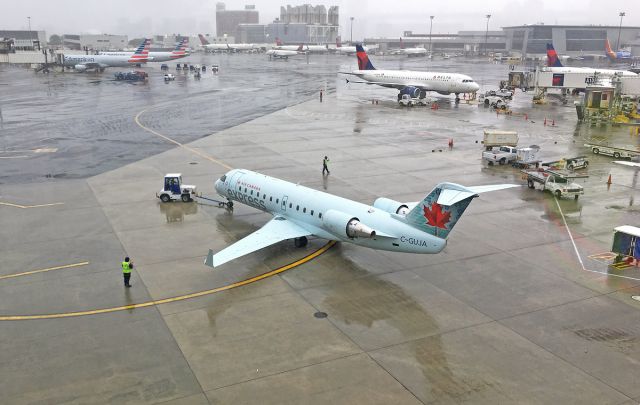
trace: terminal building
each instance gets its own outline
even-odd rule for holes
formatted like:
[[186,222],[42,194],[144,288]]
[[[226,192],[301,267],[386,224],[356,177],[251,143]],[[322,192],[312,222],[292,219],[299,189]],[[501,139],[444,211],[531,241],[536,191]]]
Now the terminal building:
[[246,5],[244,10],[227,10],[224,3],[220,2],[216,4],[216,34],[218,37],[231,36],[237,37],[237,29],[240,24],[259,24],[259,12],[256,10],[254,5]]
[[63,45],[64,49],[73,50],[84,50],[86,49],[98,51],[111,51],[122,50],[128,47],[128,37],[125,35],[98,34],[99,35],[87,34],[76,35],[74,34],[63,34]]
[[0,39],[3,45],[2,44],[3,53],[19,51],[28,51],[39,50],[47,45],[46,31],[22,30],[0,30]]
[[[518,54],[527,57],[540,57],[546,54],[546,43],[552,43],[558,54],[576,57],[581,56],[595,56],[600,55],[605,58],[605,42],[608,38],[613,50],[618,45],[618,35],[620,39],[618,49],[622,48],[637,47],[640,42],[640,27],[623,26],[577,25],[552,25],[536,24],[534,25],[527,25],[503,27],[506,38],[507,51],[512,54]],[[635,53],[631,54],[639,54],[640,48]]]
[[292,6],[288,5],[280,8],[280,17],[266,26],[267,42],[274,42],[278,37],[283,43],[292,44],[322,44],[335,43],[339,28],[339,6],[332,6],[328,9],[323,5],[314,6],[306,4],[299,6]]
[[461,53],[469,56],[487,53],[500,53],[505,52],[506,46],[506,36],[504,31],[461,31],[455,34],[417,34],[410,31],[404,31],[401,44],[400,37],[394,38],[365,38],[365,43],[370,44],[380,44],[380,51],[384,52],[390,49],[397,49],[403,47],[423,47],[431,51],[436,54],[451,53]]

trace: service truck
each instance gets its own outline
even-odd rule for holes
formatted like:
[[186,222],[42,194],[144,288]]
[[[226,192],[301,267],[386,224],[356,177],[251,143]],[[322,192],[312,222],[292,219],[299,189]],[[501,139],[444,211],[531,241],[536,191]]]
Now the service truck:
[[485,129],[484,132],[483,143],[487,151],[495,147],[504,146],[510,146],[515,147],[518,143],[518,133],[515,131],[511,131],[489,130]]
[[584,194],[584,188],[571,180],[577,178],[583,178],[588,177],[583,175],[575,175],[570,173],[546,169],[548,170],[525,170],[521,171],[526,175],[527,184],[530,189],[535,189],[537,184],[542,185],[541,190],[546,190],[550,192],[558,198],[572,197],[577,200],[580,195]]
[[486,161],[491,165],[495,163],[502,165],[513,162],[517,159],[517,150],[515,147],[507,146],[500,146],[499,148],[495,148],[489,151],[484,151],[482,155],[482,159]]

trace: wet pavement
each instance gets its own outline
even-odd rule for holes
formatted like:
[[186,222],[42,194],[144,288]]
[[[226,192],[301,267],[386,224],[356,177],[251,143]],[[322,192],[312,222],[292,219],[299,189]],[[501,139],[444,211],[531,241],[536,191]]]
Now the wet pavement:
[[[0,320],[0,392],[7,403],[348,403],[637,403],[640,398],[636,375],[640,352],[640,303],[630,298],[640,294],[640,272],[637,268],[611,269],[601,254],[610,249],[613,226],[639,223],[638,192],[630,169],[613,165],[611,158],[591,155],[584,197],[558,201],[548,194],[527,188],[515,168],[481,164],[483,128],[516,129],[523,145],[538,144],[544,160],[586,153],[583,141],[597,135],[618,143],[635,143],[626,128],[584,128],[576,125],[574,107],[555,104],[531,106],[530,95],[516,94],[513,116],[498,115],[480,106],[440,102],[440,109],[398,107],[393,90],[349,84],[327,73],[327,86],[334,89],[321,104],[315,97],[323,78],[306,78],[295,103],[287,103],[269,112],[270,103],[234,115],[228,105],[210,107],[217,92],[204,93],[205,79],[166,84],[127,85],[128,96],[146,100],[113,109],[113,92],[104,106],[106,132],[90,135],[91,125],[85,124],[87,144],[108,155],[133,148],[112,171],[101,158],[85,173],[87,161],[71,162],[58,152],[35,152],[27,158],[0,160],[4,172],[25,170],[29,175],[1,187],[0,204],[0,256],[0,319],[10,315],[46,315],[42,320]],[[441,180],[473,185],[515,182],[523,187],[483,195],[474,201],[449,237],[447,248],[439,255],[414,255],[375,251],[340,243],[316,258],[290,270],[239,287],[215,291],[295,261],[321,248],[326,242],[314,239],[303,250],[283,242],[212,270],[201,263],[209,248],[218,250],[258,229],[270,216],[237,203],[233,213],[208,204],[159,203],[155,196],[166,172],[182,172],[185,180],[212,196],[214,180],[228,169],[217,162],[247,168],[367,203],[382,195],[401,201],[418,201]],[[507,66],[448,60],[432,62],[468,73],[480,81],[495,82],[506,74]],[[135,263],[132,289],[123,289],[119,261],[128,254]],[[426,62],[379,58],[375,66],[415,66]],[[122,83],[76,84],[72,87],[110,92]],[[81,110],[71,113],[88,124],[96,105],[79,103]],[[41,169],[57,164],[69,176],[43,179]],[[18,125],[3,102],[4,129],[16,135]],[[278,80],[263,72],[274,88],[263,91],[282,104]],[[279,69],[308,69],[304,60],[272,63]],[[348,57],[319,56],[341,69],[348,68]],[[322,156],[331,158],[331,176],[321,177]],[[261,59],[261,55],[232,55],[229,63]],[[89,81],[86,76],[65,75],[54,80]],[[83,147],[77,131],[69,149]],[[189,145],[176,148],[158,135]],[[111,147],[94,140],[113,135]],[[31,129],[42,136],[37,115]],[[157,95],[156,87],[176,93]],[[318,310],[329,316],[316,319]]]

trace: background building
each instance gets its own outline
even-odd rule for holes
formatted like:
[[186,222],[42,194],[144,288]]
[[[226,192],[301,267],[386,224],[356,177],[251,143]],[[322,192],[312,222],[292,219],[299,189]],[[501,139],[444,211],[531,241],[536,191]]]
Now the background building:
[[14,51],[21,51],[38,50],[46,46],[47,42],[46,31],[12,30],[0,30],[0,37],[6,41],[11,41],[12,45]]
[[307,4],[299,6],[292,6],[288,5],[280,8],[280,17],[266,27],[268,42],[274,42],[277,37],[284,43],[291,44],[321,44],[334,43],[338,34],[339,24],[339,10],[338,6],[333,6],[328,9],[322,5],[314,6]]
[[[420,46],[428,50],[431,42],[432,52],[436,54],[443,53],[462,53],[466,55],[476,55],[484,52],[485,42],[489,53],[505,52],[506,46],[506,34],[502,31],[461,31],[456,34],[433,34],[430,39],[429,34],[415,34],[411,31],[404,31],[402,38],[403,45],[407,48]],[[397,49],[401,47],[400,38],[365,38],[365,43],[372,44],[379,44],[381,52],[391,49]]]
[[217,3],[216,8],[216,33],[218,37],[231,36],[237,37],[237,29],[240,24],[259,24],[259,13],[253,5],[246,5],[244,10],[226,10],[226,7],[224,3]]
[[605,40],[609,40],[614,50],[620,33],[620,48],[627,47],[639,42],[640,36],[640,27],[630,27],[586,25],[580,26],[535,24],[529,25],[503,27],[507,40],[507,50],[512,53],[517,53],[527,56],[541,56],[546,54],[546,43],[552,43],[559,54],[573,56],[595,56],[600,55],[605,56]]
[[92,35],[86,34],[88,35],[63,34],[63,45],[65,49],[74,50],[81,50],[88,49],[98,51],[120,50],[128,48],[128,37],[125,35],[114,35],[106,34]]
[[236,39],[241,43],[264,43],[268,42],[267,37],[266,26],[263,24],[239,24],[236,33]]

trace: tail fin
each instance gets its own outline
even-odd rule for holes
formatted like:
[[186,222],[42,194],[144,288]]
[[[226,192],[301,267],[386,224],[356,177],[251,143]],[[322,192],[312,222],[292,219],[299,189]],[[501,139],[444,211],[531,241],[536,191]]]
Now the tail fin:
[[466,187],[452,183],[440,183],[419,203],[405,216],[410,225],[425,232],[443,239],[447,238],[449,234],[472,200],[480,193],[499,190],[519,186],[510,184],[470,187]]
[[181,57],[188,56],[187,51],[186,52],[188,41],[188,37],[187,37],[176,43],[176,46],[170,55],[175,58]]
[[547,54],[547,66],[552,67],[563,67],[563,66],[558,55],[553,46],[550,42],[546,44]]
[[303,45],[304,44],[300,44],[298,48],[297,47],[297,52],[304,52]]
[[134,63],[136,64],[141,63],[145,63],[149,61],[149,52],[151,41],[151,39],[145,38],[141,44],[137,48],[133,55],[129,58],[128,63]]
[[358,62],[358,69],[361,70],[375,70],[375,69],[368,57],[367,53],[366,52],[361,44],[357,44],[356,47],[356,54]]
[[281,46],[282,44],[282,42],[279,37],[276,37],[275,41],[276,45],[277,46]]
[[402,37],[400,37],[400,49],[404,49],[405,47],[405,45],[402,39]]
[[608,39],[606,39],[605,42],[605,49],[606,55],[609,59],[609,60],[613,62],[616,61],[617,57],[617,56],[616,52],[613,51],[610,45],[610,43]]
[[200,40],[202,45],[208,45],[209,43],[206,39],[202,34],[198,34]]

